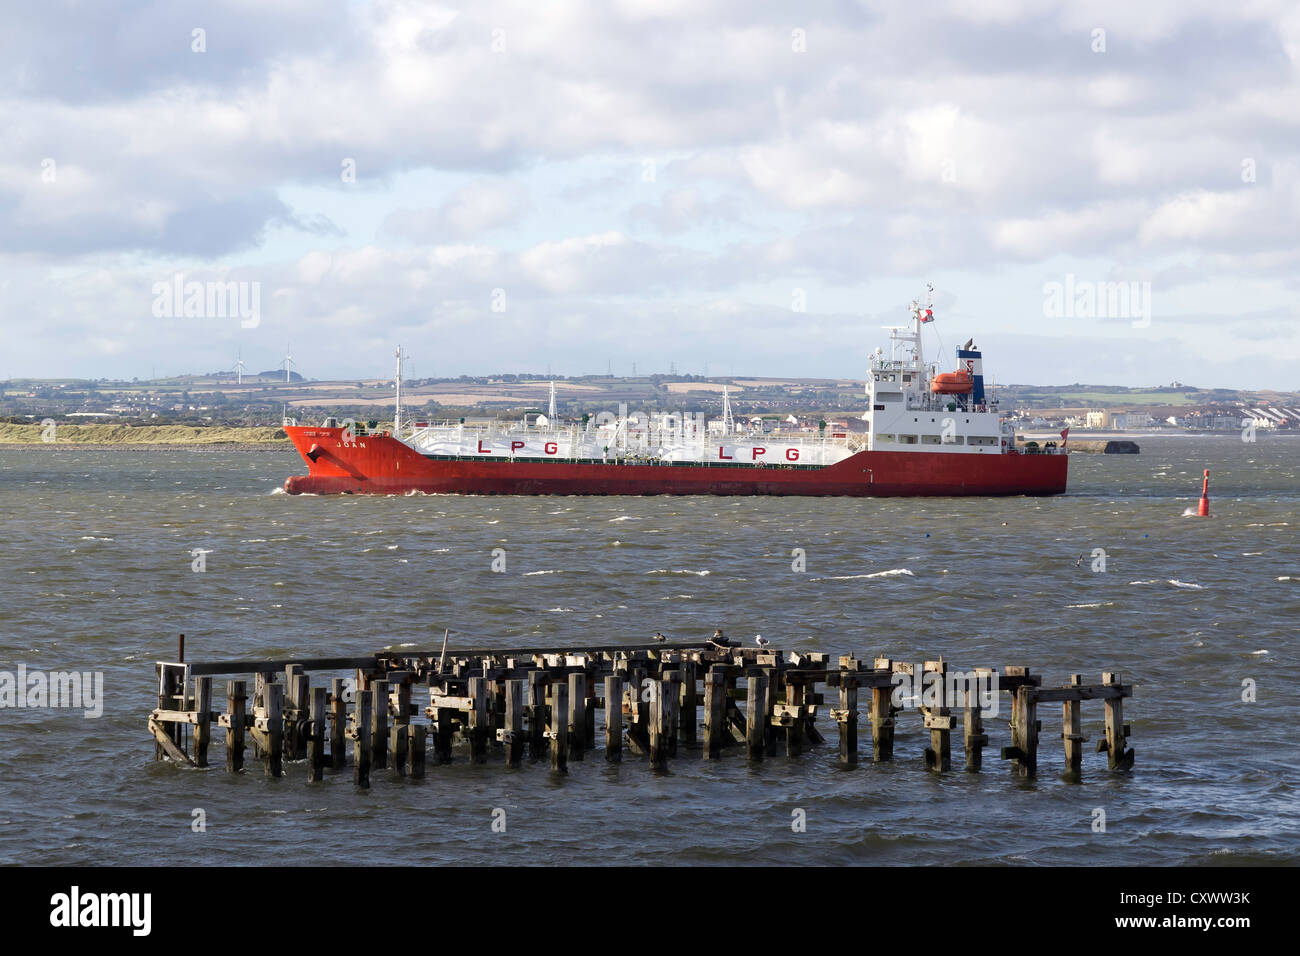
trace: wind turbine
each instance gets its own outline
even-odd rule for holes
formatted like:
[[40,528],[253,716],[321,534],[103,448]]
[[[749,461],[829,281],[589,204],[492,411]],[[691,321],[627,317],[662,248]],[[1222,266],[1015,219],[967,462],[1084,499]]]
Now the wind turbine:
[[236,371],[237,379],[237,384],[242,385],[242,373],[245,367],[245,363],[242,362],[242,349],[237,355],[237,362],[234,370]]
[[289,352],[289,344],[286,342],[286,354],[283,363],[286,377],[284,382],[289,383],[291,382],[291,366],[295,364]]

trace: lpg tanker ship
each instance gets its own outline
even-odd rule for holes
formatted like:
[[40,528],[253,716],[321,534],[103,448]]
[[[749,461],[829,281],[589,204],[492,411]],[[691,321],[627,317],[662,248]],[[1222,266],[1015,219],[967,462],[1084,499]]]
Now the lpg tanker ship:
[[816,435],[762,433],[734,419],[726,396],[721,419],[619,411],[562,423],[556,415],[553,385],[549,414],[478,425],[416,421],[404,425],[401,414],[401,353],[398,349],[397,409],[392,430],[367,433],[356,425],[330,420],[311,428],[286,419],[285,430],[307,464],[309,474],[287,478],[284,490],[291,494],[378,494],[437,493],[529,495],[743,495],[876,496],[1052,495],[1066,491],[1068,455],[1065,443],[1018,447],[1013,427],[1001,421],[996,400],[986,388],[981,353],[971,340],[956,351],[956,369],[945,373],[923,359],[922,329],[934,319],[933,308],[912,302],[910,324],[890,329],[890,354],[876,348],[866,380],[865,433],[820,429]]

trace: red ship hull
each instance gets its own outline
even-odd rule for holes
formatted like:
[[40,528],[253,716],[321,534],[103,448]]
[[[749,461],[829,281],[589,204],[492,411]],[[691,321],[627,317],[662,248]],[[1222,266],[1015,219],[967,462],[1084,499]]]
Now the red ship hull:
[[285,430],[309,466],[309,475],[287,478],[284,489],[291,494],[404,494],[409,492],[522,495],[661,495],[942,496],[1055,495],[1066,491],[1068,464],[1067,454],[1001,454],[862,451],[838,463],[822,467],[679,464],[635,465],[562,461],[474,458],[438,458],[426,456],[385,434],[345,439],[341,428],[295,426]]

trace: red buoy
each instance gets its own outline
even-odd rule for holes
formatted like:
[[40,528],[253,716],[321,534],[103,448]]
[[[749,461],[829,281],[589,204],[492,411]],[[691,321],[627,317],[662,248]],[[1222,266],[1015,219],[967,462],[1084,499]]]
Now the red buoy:
[[1198,509],[1198,516],[1210,517],[1208,493],[1208,480],[1209,472],[1207,468],[1204,472],[1202,496],[1201,496]]

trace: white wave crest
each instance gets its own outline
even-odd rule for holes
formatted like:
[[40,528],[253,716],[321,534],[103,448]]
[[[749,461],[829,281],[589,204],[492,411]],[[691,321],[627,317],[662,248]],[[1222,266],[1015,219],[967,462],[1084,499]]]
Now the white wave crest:
[[904,568],[900,568],[871,573],[851,575],[831,576],[823,579],[826,580],[844,580],[867,579],[904,576],[911,577],[915,576],[911,570]]

